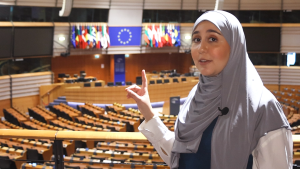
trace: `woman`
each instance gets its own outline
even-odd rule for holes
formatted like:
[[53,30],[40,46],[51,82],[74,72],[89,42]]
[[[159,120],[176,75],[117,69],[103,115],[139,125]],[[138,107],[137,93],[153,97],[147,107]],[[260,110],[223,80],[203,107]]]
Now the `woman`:
[[142,87],[132,86],[126,89],[128,98],[132,98],[136,101],[141,112],[146,120],[140,125],[139,129],[154,146],[164,161],[173,169],[177,168],[182,169],[284,169],[292,168],[292,141],[290,127],[277,100],[264,86],[255,68],[248,57],[245,38],[241,24],[233,15],[223,11],[208,11],[198,18],[194,25],[192,36],[191,54],[195,64],[201,73],[199,82],[191,91],[178,116],[175,126],[175,132],[170,132],[157,116],[153,113],[147,89],[147,81],[144,70],[142,71],[143,83]]

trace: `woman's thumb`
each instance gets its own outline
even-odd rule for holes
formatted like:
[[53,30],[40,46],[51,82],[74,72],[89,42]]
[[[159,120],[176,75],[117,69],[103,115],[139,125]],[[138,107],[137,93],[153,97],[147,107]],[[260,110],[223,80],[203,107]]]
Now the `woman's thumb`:
[[133,98],[136,102],[139,100],[140,100],[140,96],[136,93],[129,89],[126,89],[127,93],[128,91],[129,96]]

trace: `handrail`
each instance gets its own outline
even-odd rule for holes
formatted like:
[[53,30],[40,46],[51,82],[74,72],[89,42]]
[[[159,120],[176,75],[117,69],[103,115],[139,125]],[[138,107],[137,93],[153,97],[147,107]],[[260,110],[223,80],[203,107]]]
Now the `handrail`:
[[50,93],[56,89],[62,86],[60,85],[56,85],[56,86],[49,90],[44,94],[40,97],[40,99],[41,103],[40,101],[41,106],[47,105],[43,102],[43,98],[47,95],[48,95],[48,105],[50,102]]
[[[0,129],[0,138],[14,138],[41,139],[62,140],[92,140],[113,141],[147,141],[147,139],[142,133],[138,132],[100,132],[94,131],[60,131],[38,130],[31,130],[11,129]],[[293,143],[296,144],[300,144],[300,135],[292,135]]]
[[59,87],[61,87],[61,85],[58,85],[48,91],[40,97],[42,98],[45,97],[45,96],[50,94],[51,92]]
[[[63,140],[93,140],[114,141],[137,141],[146,142],[147,140],[145,136],[142,133],[138,132],[117,132],[85,131],[60,131],[38,130],[32,130],[12,129],[0,129],[0,138],[17,138],[38,139]],[[299,139],[299,144],[300,142],[300,137]]]

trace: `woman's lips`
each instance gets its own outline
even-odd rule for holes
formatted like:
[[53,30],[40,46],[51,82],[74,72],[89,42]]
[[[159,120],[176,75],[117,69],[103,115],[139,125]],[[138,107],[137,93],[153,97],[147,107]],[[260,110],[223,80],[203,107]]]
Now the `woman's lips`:
[[213,61],[209,60],[201,59],[200,61],[199,59],[199,64],[202,65],[206,65],[212,62]]

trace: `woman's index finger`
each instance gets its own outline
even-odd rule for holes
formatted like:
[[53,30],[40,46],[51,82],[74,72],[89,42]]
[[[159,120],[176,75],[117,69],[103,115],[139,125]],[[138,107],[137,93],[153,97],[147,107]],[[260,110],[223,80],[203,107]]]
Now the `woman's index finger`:
[[146,70],[142,70],[142,88],[147,88],[147,79],[145,71]]

